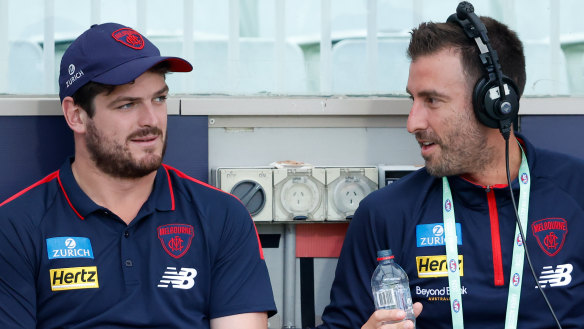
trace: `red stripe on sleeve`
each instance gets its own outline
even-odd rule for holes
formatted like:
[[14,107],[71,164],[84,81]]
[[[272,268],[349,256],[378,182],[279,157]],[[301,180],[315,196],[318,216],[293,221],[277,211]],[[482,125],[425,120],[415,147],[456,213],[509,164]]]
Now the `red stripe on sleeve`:
[[57,175],[58,182],[65,197],[68,203],[71,208],[75,213],[81,220],[84,220],[84,217],[75,209],[66,192],[63,186],[59,176]]
[[56,177],[58,177],[58,171],[55,171],[39,181],[24,189],[9,198],[0,204],[0,207],[8,203],[21,196],[30,190],[38,186],[46,183],[51,181],[52,180]]

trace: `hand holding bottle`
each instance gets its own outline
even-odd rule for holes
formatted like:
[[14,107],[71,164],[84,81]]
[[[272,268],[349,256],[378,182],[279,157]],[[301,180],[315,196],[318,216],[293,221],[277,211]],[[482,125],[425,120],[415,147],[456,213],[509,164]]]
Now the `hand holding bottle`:
[[[377,259],[379,263],[372,276],[371,281],[371,286],[373,298],[376,310],[370,318],[363,328],[379,328],[381,325],[384,328],[415,328],[415,320],[421,309],[421,304],[417,303],[419,309],[417,315],[413,307],[408,278],[406,273],[399,265],[394,262],[394,257],[391,250],[381,250],[377,252]],[[391,324],[399,324],[396,326],[388,326]]]
[[[406,317],[406,312],[400,309],[393,309],[391,310],[381,309],[374,312],[368,320],[360,329],[371,329],[375,328],[386,329],[411,329],[415,328],[414,322],[410,321],[403,321]],[[417,302],[413,304],[413,311],[416,318],[421,312],[423,307],[421,303]]]

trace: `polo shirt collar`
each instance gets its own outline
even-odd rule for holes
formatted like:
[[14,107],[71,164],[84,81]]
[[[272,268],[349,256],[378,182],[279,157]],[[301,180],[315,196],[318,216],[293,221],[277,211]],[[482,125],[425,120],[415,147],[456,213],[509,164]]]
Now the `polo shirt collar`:
[[[105,210],[105,208],[97,204],[87,196],[78,184],[73,175],[71,165],[74,161],[74,157],[69,157],[63,164],[59,170],[59,179],[62,190],[70,206],[80,219],[84,219],[93,212]],[[145,211],[151,212],[155,209],[161,211],[172,211],[174,203],[172,188],[168,173],[162,165],[157,171],[154,183],[153,191],[139,213],[138,217],[142,216]]]

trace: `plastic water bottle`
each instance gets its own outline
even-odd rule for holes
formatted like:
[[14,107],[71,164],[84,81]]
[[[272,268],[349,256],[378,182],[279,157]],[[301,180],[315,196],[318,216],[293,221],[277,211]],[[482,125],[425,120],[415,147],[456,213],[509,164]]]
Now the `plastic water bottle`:
[[377,259],[379,263],[372,276],[371,285],[375,306],[376,309],[403,309],[406,313],[406,320],[410,320],[415,323],[415,318],[413,310],[408,276],[400,266],[394,262],[394,257],[391,250],[382,250],[377,252]]

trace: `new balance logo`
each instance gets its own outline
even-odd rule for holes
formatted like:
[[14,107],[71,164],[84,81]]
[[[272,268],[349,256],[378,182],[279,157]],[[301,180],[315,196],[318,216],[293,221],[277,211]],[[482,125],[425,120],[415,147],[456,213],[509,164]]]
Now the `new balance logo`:
[[179,289],[189,289],[193,287],[195,283],[194,279],[197,275],[197,271],[192,268],[182,268],[178,272],[176,267],[167,267],[158,285],[158,287],[163,288],[168,288],[170,284],[172,288]]
[[548,283],[550,287],[565,286],[571,283],[572,278],[571,273],[573,269],[573,264],[559,264],[554,271],[553,266],[544,266],[541,274],[539,278],[539,282],[543,289]]

